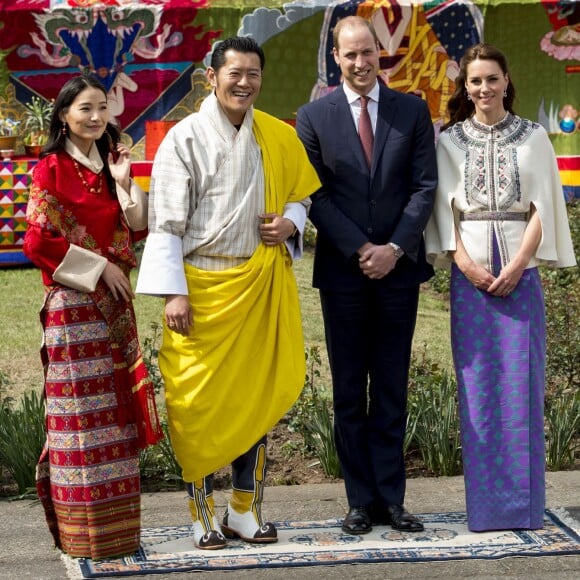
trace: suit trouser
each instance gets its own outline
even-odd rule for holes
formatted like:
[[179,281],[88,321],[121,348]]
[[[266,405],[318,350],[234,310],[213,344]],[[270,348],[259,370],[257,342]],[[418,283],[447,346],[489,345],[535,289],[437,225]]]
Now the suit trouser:
[[378,281],[367,280],[363,290],[351,292],[320,291],[327,346],[333,383],[334,421],[335,440],[350,506],[384,506],[403,503],[405,491],[405,472],[403,450],[406,422],[407,387],[412,343],[418,305],[419,285],[409,288],[387,288]]

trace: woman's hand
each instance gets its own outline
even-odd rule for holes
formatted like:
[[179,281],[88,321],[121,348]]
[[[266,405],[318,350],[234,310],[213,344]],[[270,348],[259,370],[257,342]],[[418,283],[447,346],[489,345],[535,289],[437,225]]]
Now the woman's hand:
[[109,153],[108,162],[112,176],[121,188],[128,192],[130,189],[130,175],[131,161],[129,148],[124,143],[118,143],[116,147],[116,151],[118,155],[114,156],[113,153]]
[[131,282],[121,269],[115,264],[111,262],[108,262],[101,276],[101,277],[107,286],[111,291],[115,300],[123,299],[126,301],[130,301],[135,297],[131,286]]
[[495,283],[496,279],[489,271],[482,266],[470,260],[467,262],[462,262],[461,265],[457,264],[459,268],[462,272],[475,287],[482,290],[489,291],[490,286]]
[[501,271],[495,283],[489,287],[488,291],[496,296],[509,296],[517,286],[525,269],[536,252],[541,240],[542,232],[542,228],[540,216],[533,206],[530,211],[530,218],[525,230],[520,246],[517,253]]
[[466,277],[476,288],[487,291],[491,284],[495,282],[495,277],[487,269],[473,261],[467,252],[463,244],[461,237],[457,228],[455,227],[456,249],[451,255],[457,266]]
[[165,310],[165,320],[168,327],[173,331],[185,336],[189,336],[190,328],[193,324],[193,310],[189,301],[189,297],[185,295],[171,295],[166,297]]
[[500,296],[505,297],[511,294],[518,284],[524,271],[525,270],[517,265],[512,261],[505,266],[493,283],[489,287],[487,291],[495,296]]

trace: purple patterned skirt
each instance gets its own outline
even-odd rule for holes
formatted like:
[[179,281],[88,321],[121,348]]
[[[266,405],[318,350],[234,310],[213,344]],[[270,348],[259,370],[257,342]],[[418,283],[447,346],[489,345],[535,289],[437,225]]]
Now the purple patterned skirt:
[[475,288],[454,264],[451,280],[451,330],[453,355],[458,384],[462,448],[468,522],[470,531],[509,529],[537,529],[542,527],[545,504],[544,391],[545,379],[545,321],[543,291],[537,268],[526,269],[515,291],[507,298],[495,297]]

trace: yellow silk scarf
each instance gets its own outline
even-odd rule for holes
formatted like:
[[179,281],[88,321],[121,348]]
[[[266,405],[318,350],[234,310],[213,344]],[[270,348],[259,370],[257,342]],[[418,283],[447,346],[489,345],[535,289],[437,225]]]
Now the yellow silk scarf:
[[[165,328],[159,362],[165,385],[171,441],[186,482],[193,482],[228,464],[245,452],[277,423],[298,397],[305,379],[304,346],[297,290],[290,259],[283,243],[273,248],[260,244],[253,256],[242,265],[222,271],[206,271],[185,265],[190,300],[194,313],[193,327],[189,337],[184,337]],[[254,111],[254,133],[262,151],[266,188],[266,211],[282,213],[286,201],[299,201],[317,190],[320,182],[292,128],[262,112]]]

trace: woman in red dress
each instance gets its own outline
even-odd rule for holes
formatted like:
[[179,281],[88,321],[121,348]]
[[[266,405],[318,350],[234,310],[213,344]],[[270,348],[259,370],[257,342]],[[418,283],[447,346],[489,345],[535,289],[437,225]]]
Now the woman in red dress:
[[144,232],[147,225],[147,197],[130,178],[130,156],[128,148],[119,142],[119,132],[109,121],[106,89],[94,78],[80,75],[65,84],[55,102],[49,141],[35,167],[27,210],[27,230],[23,252],[41,269],[46,292],[41,314],[44,337],[41,355],[45,370],[45,390],[47,410],[47,442],[38,467],[37,486],[56,545],[71,556],[97,559],[136,552],[139,546],[140,524],[139,448],[156,443],[162,436],[155,407],[154,392],[138,343],[129,272],[136,264],[133,248],[134,232]]

